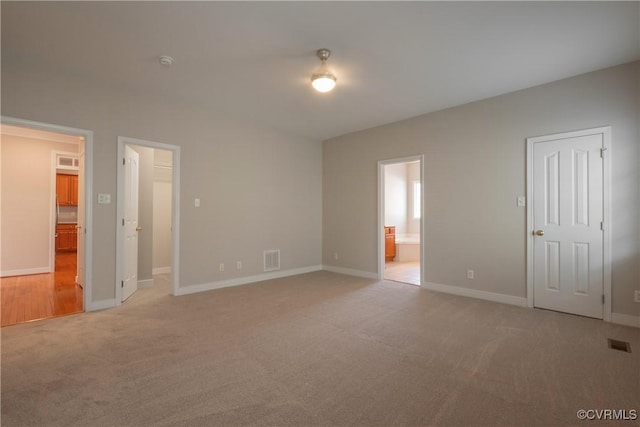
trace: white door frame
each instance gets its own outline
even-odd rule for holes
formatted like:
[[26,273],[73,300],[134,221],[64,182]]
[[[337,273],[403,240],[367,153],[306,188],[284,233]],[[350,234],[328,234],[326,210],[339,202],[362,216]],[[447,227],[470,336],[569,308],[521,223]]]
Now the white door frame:
[[92,302],[93,288],[92,274],[93,230],[92,202],[93,198],[92,193],[93,187],[92,183],[93,179],[93,131],[22,119],[5,116],[1,116],[0,120],[3,124],[19,126],[34,129],[83,137],[85,146],[85,189],[84,193],[85,233],[84,263],[83,294],[83,305],[84,311],[92,311],[100,309],[104,307],[94,306]]
[[611,126],[605,126],[596,128],[527,138],[527,182],[526,197],[528,201],[527,216],[527,226],[526,230],[527,240],[527,303],[528,307],[534,307],[534,235],[533,223],[534,213],[533,182],[533,149],[534,143],[592,135],[602,135],[603,143],[603,251],[603,281],[604,307],[603,320],[611,322],[612,318],[611,264],[612,257],[611,250],[611,189],[611,170],[610,166],[611,150]]
[[124,216],[124,200],[125,186],[124,171],[121,166],[125,153],[125,145],[135,145],[171,151],[173,155],[172,174],[172,264],[171,268],[172,284],[172,295],[177,295],[179,286],[179,252],[180,230],[180,146],[120,136],[118,140],[117,161],[117,207],[116,230],[116,276],[115,287],[116,305],[122,304],[122,290],[121,283],[123,279],[124,265],[124,244],[125,234],[122,225],[122,220]]
[[420,187],[422,192],[420,209],[421,213],[420,220],[420,287],[424,282],[424,276],[425,272],[424,265],[424,237],[425,233],[424,220],[424,193],[425,189],[424,182],[424,155],[417,155],[406,157],[378,161],[378,219],[377,223],[378,263],[378,280],[384,280],[385,252],[384,220],[385,212],[385,187],[384,166],[392,164],[420,161]]

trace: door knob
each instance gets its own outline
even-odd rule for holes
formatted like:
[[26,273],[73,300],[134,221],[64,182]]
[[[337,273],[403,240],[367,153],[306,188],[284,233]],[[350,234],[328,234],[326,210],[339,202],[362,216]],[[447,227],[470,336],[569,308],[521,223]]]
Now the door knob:
[[544,231],[539,229],[540,230],[536,230],[535,233],[538,236],[544,236]]
[[136,226],[136,231],[141,231],[142,229],[141,225],[140,227],[139,225],[137,228]]

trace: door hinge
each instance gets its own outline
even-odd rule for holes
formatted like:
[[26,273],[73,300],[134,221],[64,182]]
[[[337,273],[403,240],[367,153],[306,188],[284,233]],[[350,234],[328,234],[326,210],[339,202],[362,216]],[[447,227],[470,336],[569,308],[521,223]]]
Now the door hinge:
[[126,165],[126,160],[127,159],[123,158],[123,163],[121,164]]
[[605,150],[606,152],[607,148],[603,147],[601,148],[600,149],[600,154],[601,158],[604,158],[605,154]]
[[604,230],[604,223],[602,220],[600,223],[600,227],[603,232]]
[[125,224],[125,221],[123,217],[122,222],[122,226],[126,225]]
[[121,288],[125,287],[124,286],[124,281],[121,281]]
[[602,298],[602,303],[604,306],[605,302],[605,296],[603,293]]

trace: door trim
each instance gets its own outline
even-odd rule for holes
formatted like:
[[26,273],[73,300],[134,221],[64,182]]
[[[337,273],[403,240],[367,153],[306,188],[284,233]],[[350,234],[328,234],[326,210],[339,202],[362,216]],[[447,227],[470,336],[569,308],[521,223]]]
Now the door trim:
[[604,152],[603,159],[603,222],[604,226],[603,235],[603,291],[605,300],[603,314],[603,320],[611,322],[612,318],[611,262],[612,258],[611,249],[612,228],[611,219],[611,176],[610,159],[612,154],[611,143],[611,126],[604,126],[595,128],[562,133],[527,138],[526,163],[527,170],[526,175],[527,182],[526,186],[527,214],[526,224],[527,266],[526,286],[527,292],[527,304],[529,308],[534,308],[534,266],[533,207],[533,148],[535,143],[593,135],[602,135]]
[[92,202],[93,198],[92,194],[93,190],[93,131],[22,119],[5,116],[0,116],[0,122],[4,124],[11,125],[52,132],[83,137],[85,146],[85,182],[84,195],[85,231],[83,297],[83,307],[85,312],[98,310],[104,308],[94,304],[92,300],[93,290],[92,270],[93,260],[92,256],[93,248],[93,218],[92,213],[93,209]]
[[122,289],[120,285],[124,270],[124,234],[121,220],[124,216],[124,197],[125,187],[124,172],[120,161],[125,155],[125,145],[135,145],[171,151],[173,155],[172,174],[172,267],[171,271],[172,289],[172,295],[178,295],[179,281],[179,252],[180,230],[180,146],[126,137],[118,136],[117,161],[117,205],[116,228],[116,260],[115,301],[116,305],[122,304]]
[[424,194],[425,190],[424,181],[424,155],[416,155],[405,157],[378,161],[378,212],[377,229],[376,233],[377,237],[377,260],[378,270],[377,274],[378,280],[384,280],[385,252],[384,220],[385,210],[385,191],[384,168],[387,165],[419,161],[420,163],[420,182],[422,194],[420,199],[421,204],[420,208],[421,212],[420,221],[420,286],[424,285],[425,270],[424,266],[425,252],[424,244],[425,240],[424,213]]

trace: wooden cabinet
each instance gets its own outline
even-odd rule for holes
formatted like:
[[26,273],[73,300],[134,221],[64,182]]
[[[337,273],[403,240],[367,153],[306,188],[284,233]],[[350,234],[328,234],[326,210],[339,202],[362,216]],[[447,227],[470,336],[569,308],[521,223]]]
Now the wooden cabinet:
[[56,176],[56,191],[58,204],[62,206],[78,206],[78,175],[58,174]]
[[56,251],[77,251],[77,233],[76,224],[57,224],[56,229]]
[[385,261],[391,261],[395,258],[396,254],[395,228],[395,226],[384,226],[385,238]]

